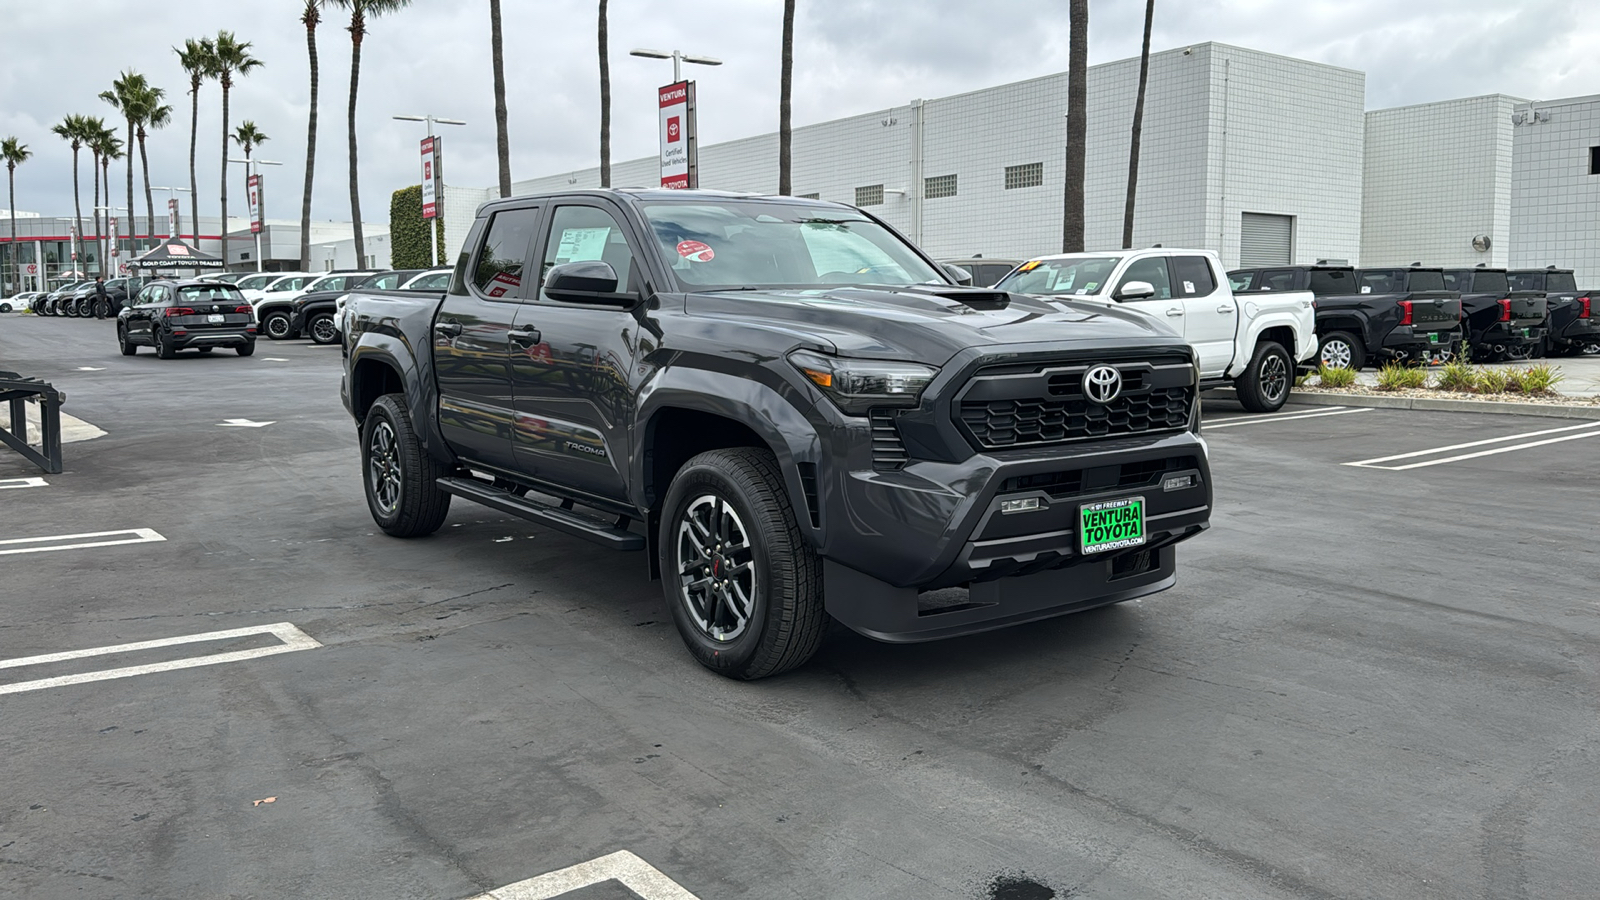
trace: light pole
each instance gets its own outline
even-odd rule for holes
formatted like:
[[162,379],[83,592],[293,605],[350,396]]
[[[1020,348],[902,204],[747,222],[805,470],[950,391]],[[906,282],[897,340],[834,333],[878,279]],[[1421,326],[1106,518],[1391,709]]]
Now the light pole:
[[[104,239],[111,245],[109,254],[102,246],[101,250],[100,267],[101,273],[104,275],[108,258],[115,255],[119,255],[119,249],[115,245],[115,236],[107,235]],[[95,211],[105,211],[108,223],[111,217],[110,213],[114,211],[127,211],[126,207],[103,205],[94,207]],[[112,274],[121,274],[114,271]],[[97,238],[97,245],[100,243]]]
[[713,66],[722,66],[722,60],[705,56],[686,54],[678,50],[664,51],[645,48],[637,48],[630,51],[629,55],[637,57],[659,59],[669,59],[673,60],[674,76],[674,83],[682,82],[681,64],[685,62],[702,65]]
[[[434,124],[461,126],[467,124],[461,120],[441,118],[430,115],[393,115],[392,119],[404,121],[422,121],[427,123],[428,137],[434,138]],[[430,268],[438,264],[437,223],[427,223],[431,247]],[[434,174],[436,198],[436,207],[443,207],[443,187],[442,180],[437,169]],[[364,265],[364,261],[358,261],[358,265]]]
[[[257,273],[264,270],[261,248],[261,230],[264,226],[264,202],[258,197],[256,207],[262,221],[260,228],[253,228],[254,246]],[[258,159],[229,159],[228,162],[246,165],[247,183],[247,197],[249,192],[249,176],[258,174],[254,167],[263,165],[280,166],[281,162]],[[225,232],[228,225],[224,220],[222,226]],[[227,265],[227,259],[223,260],[225,272]]]
[[[181,207],[174,208],[172,204],[175,199],[175,192],[191,193],[190,188],[154,186],[150,190],[157,191],[167,191],[169,195],[169,212],[174,214],[169,217],[169,223],[174,223],[173,232],[169,237],[181,238]],[[195,249],[199,246],[198,222],[193,223],[196,232],[195,237]]]

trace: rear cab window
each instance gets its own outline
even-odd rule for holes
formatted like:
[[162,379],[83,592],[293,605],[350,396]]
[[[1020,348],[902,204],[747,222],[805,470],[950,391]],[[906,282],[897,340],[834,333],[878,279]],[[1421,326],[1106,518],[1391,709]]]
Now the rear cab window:
[[1205,256],[1185,255],[1171,257],[1170,263],[1177,295],[1181,297],[1203,297],[1216,292],[1217,284],[1209,261]]
[[1312,270],[1309,279],[1309,288],[1315,295],[1342,295],[1358,293],[1354,271],[1346,269],[1335,269],[1333,270]]
[[524,272],[540,219],[539,207],[502,209],[493,214],[477,252],[476,260],[472,270],[472,284],[478,294],[486,299],[515,299],[521,297]]
[[1281,292],[1295,290],[1296,271],[1287,269],[1269,270],[1262,273],[1259,290]]

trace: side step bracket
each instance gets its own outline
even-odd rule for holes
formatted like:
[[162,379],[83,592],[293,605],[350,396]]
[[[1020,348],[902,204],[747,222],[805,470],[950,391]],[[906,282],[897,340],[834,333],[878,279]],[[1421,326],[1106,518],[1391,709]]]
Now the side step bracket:
[[587,539],[614,550],[633,551],[645,549],[646,544],[644,536],[564,508],[545,504],[533,499],[516,495],[475,479],[459,477],[444,477],[437,480],[438,487],[448,493],[514,516],[528,520],[564,533]]

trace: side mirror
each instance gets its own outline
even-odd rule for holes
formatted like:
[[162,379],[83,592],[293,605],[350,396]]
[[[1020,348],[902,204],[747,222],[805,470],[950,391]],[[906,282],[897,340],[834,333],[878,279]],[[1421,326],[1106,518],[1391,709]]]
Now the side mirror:
[[1131,281],[1123,284],[1114,294],[1114,299],[1121,301],[1147,299],[1155,296],[1156,291],[1152,283],[1140,281]]
[[973,276],[970,271],[962,267],[948,263],[944,263],[943,269],[956,284],[964,286],[973,286]]
[[566,302],[621,306],[629,306],[637,300],[636,294],[628,293],[617,293],[618,277],[614,269],[606,262],[594,260],[571,262],[554,266],[546,272],[543,291],[550,298]]

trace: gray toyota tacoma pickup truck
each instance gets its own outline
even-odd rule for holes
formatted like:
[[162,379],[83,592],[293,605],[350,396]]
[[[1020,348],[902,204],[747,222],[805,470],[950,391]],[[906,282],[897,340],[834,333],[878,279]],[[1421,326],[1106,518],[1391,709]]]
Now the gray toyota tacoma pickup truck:
[[800,665],[817,650],[829,617],[879,641],[919,641],[969,634],[1133,599],[1174,585],[1176,544],[1208,528],[1212,490],[1198,402],[1196,356],[1183,339],[1149,316],[1096,304],[1052,303],[964,284],[886,224],[848,205],[700,191],[621,190],[510,198],[482,206],[445,293],[359,291],[349,297],[342,398],[358,424],[365,490],[373,519],[390,535],[416,538],[439,529],[455,496],[620,550],[644,550],[685,644],[702,664],[727,676],[756,679]]

